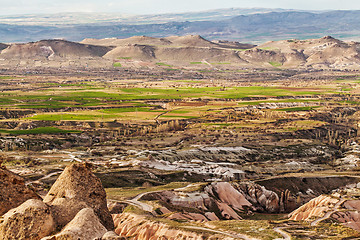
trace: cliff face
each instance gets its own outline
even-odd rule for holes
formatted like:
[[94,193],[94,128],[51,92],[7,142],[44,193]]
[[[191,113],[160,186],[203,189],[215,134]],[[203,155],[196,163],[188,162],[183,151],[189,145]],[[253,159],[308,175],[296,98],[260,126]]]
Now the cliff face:
[[115,232],[119,235],[130,239],[139,240],[162,240],[166,239],[177,240],[202,240],[206,239],[217,240],[223,239],[228,240],[234,239],[233,238],[218,234],[214,234],[208,235],[186,231],[185,229],[177,228],[172,228],[167,225],[163,223],[151,221],[142,216],[137,215],[130,213],[114,214],[113,216],[115,227]]

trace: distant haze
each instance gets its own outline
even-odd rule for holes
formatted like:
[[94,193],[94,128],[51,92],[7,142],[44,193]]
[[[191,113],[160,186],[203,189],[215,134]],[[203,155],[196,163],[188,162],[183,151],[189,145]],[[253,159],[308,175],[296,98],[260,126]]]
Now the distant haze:
[[16,0],[1,0],[0,15],[30,14],[43,13],[76,12],[118,12],[124,14],[146,14],[169,13],[179,12],[198,11],[213,9],[237,7],[246,8],[258,7],[273,8],[316,10],[351,10],[360,9],[360,1],[356,0],[304,0],[300,1],[290,0],[223,0],[175,0],[115,0],[75,0]]

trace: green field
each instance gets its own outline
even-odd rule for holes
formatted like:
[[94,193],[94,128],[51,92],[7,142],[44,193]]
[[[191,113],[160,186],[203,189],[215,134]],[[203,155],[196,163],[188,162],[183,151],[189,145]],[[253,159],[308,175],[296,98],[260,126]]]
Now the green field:
[[286,108],[276,109],[276,111],[285,111],[289,112],[304,111],[311,111],[315,109],[321,107],[319,106],[309,106],[305,107],[298,107]]
[[[132,118],[137,119],[148,120],[156,118],[160,113],[166,113],[160,117],[167,119],[188,119],[197,118],[204,114],[212,108],[211,106],[192,106],[177,107],[166,109],[148,105],[146,101],[166,100],[173,101],[188,101],[191,99],[199,99],[196,101],[218,101],[227,102],[223,100],[237,101],[232,105],[255,105],[268,102],[310,102],[319,100],[305,99],[289,99],[250,101],[240,101],[241,99],[249,97],[262,97],[307,96],[330,93],[334,93],[336,89],[322,88],[312,88],[307,91],[306,88],[297,89],[293,88],[289,89],[283,88],[259,86],[225,87],[199,86],[195,87],[187,86],[165,87],[124,87],[113,84],[109,85],[99,82],[55,82],[43,83],[33,90],[29,91],[11,91],[0,94],[0,108],[5,109],[9,108],[14,109],[32,109],[37,113],[23,118],[31,120],[60,121],[69,121],[73,120],[86,121],[88,120],[109,121],[120,119],[124,119],[128,120]],[[316,107],[305,107],[303,108],[288,108],[280,109],[280,111],[309,111]],[[199,84],[203,82],[197,81],[182,80],[173,82],[174,84],[181,83],[185,84],[190,83]],[[224,107],[222,103],[213,106],[213,111],[218,110]],[[57,112],[57,109],[64,109],[66,108],[75,108],[75,110]],[[48,113],[45,109],[51,109],[56,110]],[[171,81],[166,84],[172,84]]]
[[112,66],[117,67],[122,67],[122,64],[118,62],[116,62],[112,64],[114,65]]
[[156,64],[156,65],[160,66],[164,66],[171,67],[173,66],[165,63],[159,62],[157,63]]
[[81,131],[73,131],[65,130],[53,127],[40,127],[38,128],[31,129],[25,130],[8,130],[0,129],[0,133],[6,133],[12,135],[20,135],[37,134],[55,134],[74,133],[78,133]]
[[282,63],[278,62],[270,62],[268,63],[274,67],[281,67],[282,65]]

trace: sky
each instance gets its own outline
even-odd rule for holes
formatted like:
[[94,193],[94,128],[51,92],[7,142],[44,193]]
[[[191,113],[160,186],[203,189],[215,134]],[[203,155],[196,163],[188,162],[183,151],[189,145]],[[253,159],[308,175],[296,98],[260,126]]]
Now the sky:
[[43,13],[78,12],[116,12],[124,14],[146,14],[169,13],[195,11],[199,11],[223,8],[250,8],[254,7],[277,8],[291,9],[314,10],[329,10],[333,9],[340,10],[360,10],[360,0],[15,0],[0,0],[0,15],[32,14]]

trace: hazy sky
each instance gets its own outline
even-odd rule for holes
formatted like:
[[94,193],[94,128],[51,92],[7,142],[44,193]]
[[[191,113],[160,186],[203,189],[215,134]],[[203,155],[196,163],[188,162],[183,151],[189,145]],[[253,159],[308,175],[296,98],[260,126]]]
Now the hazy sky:
[[176,12],[197,11],[221,8],[241,7],[245,8],[254,7],[297,9],[311,9],[316,10],[339,9],[360,9],[360,0],[0,0],[0,15],[24,14],[41,13],[76,12],[115,12],[133,14],[144,14],[165,13]]

